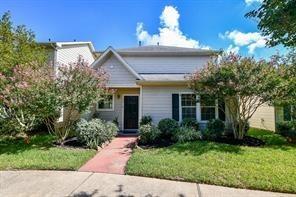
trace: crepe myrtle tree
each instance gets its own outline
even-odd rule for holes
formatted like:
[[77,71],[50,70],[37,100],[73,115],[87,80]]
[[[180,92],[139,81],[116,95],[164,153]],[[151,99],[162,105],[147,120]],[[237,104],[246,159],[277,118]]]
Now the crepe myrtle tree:
[[243,57],[233,54],[224,54],[218,62],[217,59],[208,62],[204,68],[189,75],[189,86],[196,94],[217,99],[224,99],[227,106],[227,110],[232,127],[233,133],[235,139],[243,139],[248,121],[260,106],[270,101],[274,98],[279,81],[276,69],[272,63],[262,60],[258,61],[251,57]]
[[[55,83],[57,94],[59,97],[59,103],[63,108],[63,120],[59,125],[49,129],[58,137],[60,144],[68,137],[74,123],[77,119],[77,115],[82,113],[88,109],[90,105],[99,100],[108,92],[106,86],[109,76],[104,69],[100,68],[96,69],[91,68],[87,62],[80,56],[76,62],[65,65],[60,65],[57,67],[57,71],[55,79]],[[54,125],[50,122],[57,121],[52,119],[47,119],[49,125]]]
[[14,133],[21,133],[25,134],[25,139],[29,139],[27,134],[36,124],[41,122],[46,117],[54,115],[58,108],[58,102],[55,90],[52,72],[52,68],[46,65],[40,66],[34,68],[22,65],[16,65],[12,71],[11,76],[5,76],[4,74],[0,74],[0,82],[3,88],[0,93],[0,115],[1,123],[5,123],[10,128],[5,128]]

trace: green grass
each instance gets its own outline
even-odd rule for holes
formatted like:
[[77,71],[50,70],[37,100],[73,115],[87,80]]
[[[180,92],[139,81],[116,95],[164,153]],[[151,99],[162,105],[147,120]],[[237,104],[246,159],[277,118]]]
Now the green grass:
[[259,138],[265,141],[266,145],[262,147],[255,147],[237,146],[211,142],[203,141],[199,141],[181,144],[176,144],[169,147],[142,150],[140,149],[135,150],[131,158],[128,163],[126,174],[135,175],[187,181],[219,185],[242,188],[246,188],[273,191],[296,193],[296,146],[290,145],[286,143],[285,139],[280,136],[267,131],[255,129],[251,129],[249,135]]
[[31,138],[31,142],[29,144],[25,144],[23,139],[15,139],[4,137],[0,137],[0,170],[23,169],[41,169],[64,170],[76,170],[88,160],[95,154],[94,150],[75,149],[63,148],[53,146],[54,137],[47,135],[36,135]]

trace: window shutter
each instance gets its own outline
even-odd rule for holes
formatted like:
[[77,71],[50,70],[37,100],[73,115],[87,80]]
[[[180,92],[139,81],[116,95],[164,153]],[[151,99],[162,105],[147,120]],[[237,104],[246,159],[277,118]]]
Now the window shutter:
[[179,94],[172,94],[172,119],[175,119],[173,120],[179,121]]
[[218,100],[218,116],[220,120],[225,121],[226,117],[225,119],[225,104],[224,100]]
[[284,117],[284,121],[291,121],[291,106],[289,105],[287,105],[283,107]]

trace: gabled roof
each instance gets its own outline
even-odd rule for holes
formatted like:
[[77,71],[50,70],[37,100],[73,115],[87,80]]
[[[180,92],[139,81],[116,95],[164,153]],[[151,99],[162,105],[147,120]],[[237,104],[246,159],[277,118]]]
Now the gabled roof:
[[127,70],[131,72],[137,79],[142,79],[142,78],[128,63],[117,53],[115,49],[113,49],[110,45],[103,53],[99,58],[92,63],[92,65],[95,69],[97,66],[98,65],[100,65],[105,61],[109,54],[113,54],[118,60],[120,62],[125,66]]
[[156,54],[162,55],[166,55],[164,54],[171,55],[169,54],[176,55],[216,55],[220,52],[216,50],[204,49],[191,48],[179,47],[172,46],[154,45],[149,45],[147,46],[142,46],[130,48],[124,48],[115,50],[118,52],[118,53],[123,55],[136,54],[142,55],[147,54],[158,55]]
[[69,42],[55,42],[49,41],[51,42],[39,42],[39,44],[48,46],[52,46],[56,47],[61,48],[64,46],[75,45],[88,45],[92,53],[96,52],[95,51],[95,49],[92,43],[93,42],[88,41],[82,42],[84,41],[76,42],[77,41],[73,42],[75,41]]

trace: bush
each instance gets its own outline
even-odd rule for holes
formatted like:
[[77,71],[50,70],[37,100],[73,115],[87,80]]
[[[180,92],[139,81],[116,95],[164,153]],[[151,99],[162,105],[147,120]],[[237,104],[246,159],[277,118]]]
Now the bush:
[[143,125],[152,124],[152,117],[150,116],[143,116],[140,122],[140,126]]
[[158,127],[161,132],[162,137],[166,138],[170,138],[171,140],[171,138],[174,134],[174,133],[178,131],[179,127],[178,122],[175,120],[168,118],[160,120],[159,125],[158,123]]
[[174,134],[173,138],[173,142],[174,141],[182,143],[186,142],[193,141],[201,139],[201,135],[200,131],[197,131],[196,129],[189,127],[182,127]]
[[159,129],[155,126],[151,124],[147,124],[145,125],[141,125],[139,129],[140,139],[140,143],[145,144],[151,144],[155,142],[159,139],[161,133]]
[[277,124],[277,133],[278,133],[283,136],[287,138],[289,142],[295,142],[296,140],[296,121],[288,121],[286,122],[281,122]]
[[183,120],[182,121],[180,126],[183,127],[187,127],[192,128],[196,130],[200,129],[199,128],[199,122],[198,124],[197,120],[190,118],[186,118]]
[[94,149],[97,149],[98,146],[102,146],[105,142],[110,141],[111,141],[114,136],[116,136],[118,129],[116,125],[114,123],[110,122],[106,122],[102,120],[98,119],[93,119],[89,121],[82,119],[77,124],[77,129],[76,127],[77,135],[77,136],[79,140],[87,145],[87,147]]
[[203,138],[210,140],[213,140],[221,137],[224,131],[225,127],[225,126],[224,122],[218,119],[211,119],[213,120],[209,120],[207,124],[207,128],[203,131]]

